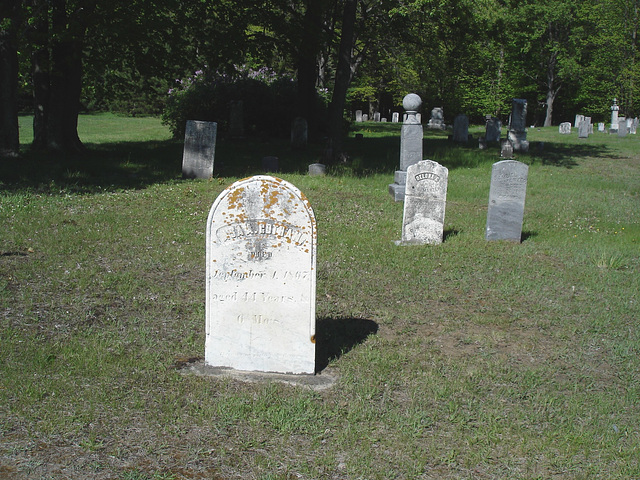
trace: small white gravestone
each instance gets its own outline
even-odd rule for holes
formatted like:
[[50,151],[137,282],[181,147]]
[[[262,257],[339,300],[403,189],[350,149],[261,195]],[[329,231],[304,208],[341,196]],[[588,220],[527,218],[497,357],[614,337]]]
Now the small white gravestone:
[[211,122],[188,120],[186,124],[183,154],[182,173],[184,178],[195,178],[208,179],[212,177],[214,166],[215,152],[217,129],[217,123]]
[[356,110],[355,113],[355,122],[362,122],[363,120],[363,114],[362,110]]
[[562,134],[570,134],[571,132],[571,123],[569,122],[564,122],[559,124],[559,133]]
[[392,123],[399,123],[399,112],[393,112],[392,115]]
[[286,181],[269,176],[255,176],[234,183],[223,191],[213,204],[207,220],[206,237],[206,326],[205,363],[210,366],[235,368],[239,370],[302,374],[315,374],[315,320],[317,231],[314,213],[306,197],[295,187]]
[[598,131],[601,132],[605,132],[605,123],[603,122],[599,122],[598,125]]
[[448,178],[448,169],[438,163],[431,160],[423,160],[407,168],[407,177],[403,215],[402,238],[398,245],[417,244],[440,244],[443,240],[444,224]]
[[507,240],[521,242],[522,229],[528,172],[528,165],[514,160],[504,160],[493,164],[490,188],[489,202],[485,235],[486,240]]

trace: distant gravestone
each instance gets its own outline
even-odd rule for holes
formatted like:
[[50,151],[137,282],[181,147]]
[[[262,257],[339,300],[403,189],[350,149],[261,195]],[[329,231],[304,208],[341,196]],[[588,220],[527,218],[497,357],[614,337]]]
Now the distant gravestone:
[[433,129],[445,129],[444,117],[443,108],[441,107],[434,107],[431,112],[431,117],[427,125],[428,128]]
[[590,129],[590,122],[588,122],[584,117],[579,124],[578,127],[578,138],[588,138]]
[[454,120],[453,131],[453,141],[460,143],[466,143],[468,140],[468,133],[469,121],[467,116],[462,114],[456,116]]
[[636,134],[639,122],[638,116],[633,119],[633,121],[630,128],[630,134]]
[[598,131],[601,132],[605,132],[605,123],[603,122],[599,122],[598,125]]
[[526,127],[527,105],[526,99],[514,99],[512,101],[512,111],[508,135],[508,139],[512,144],[514,151],[519,151],[526,152],[529,148],[529,142],[525,139],[527,138]]
[[562,134],[570,134],[571,132],[571,123],[569,122],[564,122],[559,125],[559,133]]
[[485,238],[487,240],[507,240],[520,242],[521,240],[528,171],[528,165],[514,160],[504,160],[493,164],[492,171]]
[[186,124],[183,154],[182,173],[184,178],[200,178],[207,179],[212,177],[214,165],[217,128],[217,123],[211,122],[188,120]]
[[422,160],[423,144],[423,127],[418,121],[416,117],[417,111],[423,102],[418,95],[412,93],[405,96],[403,100],[403,106],[406,110],[405,120],[401,128],[400,149],[400,170],[397,170],[394,175],[394,183],[389,185],[389,192],[396,201],[403,201],[405,189],[407,168],[412,165]]
[[447,168],[431,160],[424,160],[410,166],[407,171],[407,179],[403,215],[402,238],[398,245],[421,244],[440,244],[443,240],[448,174]]
[[311,176],[322,176],[326,175],[326,165],[319,163],[313,163],[315,164],[310,164],[308,168],[308,174]]
[[363,120],[363,114],[362,110],[356,110],[355,115],[355,121],[358,122],[362,122]]
[[497,118],[493,117],[489,117],[486,121],[486,127],[485,138],[487,142],[499,142],[501,137],[501,130],[502,126],[501,121]]
[[374,115],[374,122],[380,122],[381,118],[381,116],[380,112],[375,112]]
[[367,122],[369,119],[369,118],[368,114],[363,114],[362,116],[362,120],[363,122]]
[[393,112],[392,115],[392,123],[399,123],[399,112]]
[[316,285],[316,250],[317,234],[314,213],[306,197],[290,183],[270,176],[255,176],[234,183],[222,192],[213,204],[208,217],[206,231],[206,328],[205,361],[207,365],[249,371],[307,374],[315,373],[315,307]]
[[504,140],[506,141],[502,142],[501,149],[501,155],[500,153],[501,158],[506,159],[512,159],[514,151],[513,146],[509,140]]
[[611,108],[611,124],[610,128],[609,133],[617,133],[618,131],[618,126],[619,124],[618,119],[619,111],[619,107],[617,104],[617,100],[615,97],[613,100],[613,105],[609,108]]
[[304,149],[307,147],[308,133],[308,125],[306,119],[301,117],[297,117],[292,121],[291,132],[291,144],[293,149]]
[[626,118],[624,117],[619,117],[618,120],[618,129],[617,131],[618,137],[624,137],[627,135]]
[[574,124],[575,127],[579,129],[580,124],[584,121],[584,115],[577,114],[575,117]]
[[232,101],[230,105],[230,128],[229,133],[231,137],[244,137],[244,129],[243,100],[239,100],[237,101]]

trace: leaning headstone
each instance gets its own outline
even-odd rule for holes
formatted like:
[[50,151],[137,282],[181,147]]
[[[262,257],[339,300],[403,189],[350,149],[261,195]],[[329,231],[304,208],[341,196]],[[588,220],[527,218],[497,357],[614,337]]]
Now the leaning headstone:
[[627,134],[626,122],[626,118],[624,117],[619,117],[618,120],[618,129],[617,131],[618,137],[625,137]]
[[571,132],[571,123],[569,122],[564,122],[559,124],[559,133],[562,134],[570,134]]
[[447,168],[431,160],[424,160],[410,166],[407,171],[407,179],[403,215],[402,240],[396,243],[400,245],[417,244],[440,244],[443,240],[448,174]]
[[494,164],[492,169],[487,220],[485,235],[485,240],[507,240],[520,242],[521,240],[528,171],[528,165],[514,160],[504,160]]
[[243,104],[243,100],[238,101],[232,101],[230,105],[230,128],[229,133],[231,137],[244,137],[244,127]]
[[499,142],[501,137],[501,129],[502,125],[500,120],[497,118],[488,116],[486,120],[486,125],[485,138],[487,142]]
[[527,102],[526,99],[516,99],[514,98],[512,102],[512,111],[508,135],[509,140],[513,146],[514,151],[520,151],[524,152],[528,151],[529,143],[526,139],[527,135],[526,130]]
[[619,124],[618,119],[619,111],[619,107],[617,104],[617,100],[615,97],[613,100],[613,105],[609,108],[611,108],[611,124],[610,128],[609,133],[617,133]]
[[432,129],[445,129],[444,116],[442,107],[434,107],[431,112],[431,117],[427,125],[427,128]]
[[317,231],[314,213],[306,197],[290,183],[270,176],[255,176],[234,183],[222,192],[211,207],[206,226],[206,323],[205,364],[216,367],[228,367],[239,370],[284,373],[315,373],[315,319]]
[[392,123],[399,123],[399,112],[393,112],[392,115]]
[[291,144],[293,149],[304,149],[307,147],[308,131],[308,125],[306,119],[301,117],[297,117],[292,121],[291,132]]
[[184,178],[199,178],[208,179],[213,176],[217,128],[217,123],[211,122],[188,120],[186,124],[185,136],[183,153],[182,174]]
[[363,114],[362,110],[356,110],[355,115],[355,121],[358,122],[362,122],[363,120]]
[[460,114],[455,117],[453,127],[453,141],[460,143],[466,143],[468,140],[468,133],[469,121],[467,115]]
[[423,144],[423,127],[418,121],[416,117],[417,110],[421,107],[422,101],[418,95],[412,93],[405,96],[403,100],[403,106],[406,110],[406,117],[401,129],[400,148],[400,170],[397,170],[394,175],[394,183],[389,185],[389,192],[396,201],[403,201],[405,189],[407,170],[408,167],[422,160]]
[[315,164],[310,164],[308,168],[308,174],[311,176],[324,176],[326,173],[326,165],[319,163],[313,163]]

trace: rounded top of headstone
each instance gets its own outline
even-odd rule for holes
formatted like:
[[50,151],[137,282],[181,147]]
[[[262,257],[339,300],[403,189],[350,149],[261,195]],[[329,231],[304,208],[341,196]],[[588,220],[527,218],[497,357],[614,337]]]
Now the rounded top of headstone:
[[403,108],[407,111],[416,111],[421,107],[422,101],[420,97],[417,94],[411,93],[405,96],[403,100]]

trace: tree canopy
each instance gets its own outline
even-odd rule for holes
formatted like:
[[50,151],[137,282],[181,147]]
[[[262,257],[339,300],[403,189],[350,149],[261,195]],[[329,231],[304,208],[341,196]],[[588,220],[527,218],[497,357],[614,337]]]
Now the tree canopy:
[[[201,71],[220,76],[267,68],[276,75],[296,79],[295,107],[290,114],[307,117],[312,130],[324,130],[339,151],[345,111],[359,108],[386,115],[399,110],[403,96],[411,91],[421,95],[425,109],[440,105],[450,118],[462,112],[479,122],[486,114],[507,116],[512,98],[527,98],[532,124],[547,125],[571,119],[578,112],[604,121],[615,96],[625,116],[637,116],[640,81],[637,34],[640,0],[524,0],[218,0],[133,0],[109,2],[101,0],[4,0],[0,7],[0,150],[9,155],[18,153],[17,111],[31,110],[34,115],[34,148],[74,151],[83,149],[76,132],[78,113],[83,110],[112,110],[132,114],[161,113],[176,82]],[[317,107],[324,97],[326,110]]]

